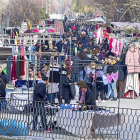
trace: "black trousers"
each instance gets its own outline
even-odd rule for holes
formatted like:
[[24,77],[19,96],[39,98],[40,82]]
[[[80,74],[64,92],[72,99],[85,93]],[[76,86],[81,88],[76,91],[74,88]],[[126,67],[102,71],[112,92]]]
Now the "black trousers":
[[70,101],[70,99],[65,99],[65,104],[70,104],[71,99]]

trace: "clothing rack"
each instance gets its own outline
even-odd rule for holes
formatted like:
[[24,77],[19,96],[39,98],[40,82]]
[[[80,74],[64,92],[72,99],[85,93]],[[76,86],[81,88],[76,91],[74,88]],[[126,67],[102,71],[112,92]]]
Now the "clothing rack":
[[[55,40],[59,41],[63,39],[57,38],[28,38],[27,41],[31,41],[38,40],[43,41],[41,40],[45,41],[43,40],[53,41],[57,41]],[[15,40],[16,39],[7,38],[0,38],[0,40],[6,40],[10,39],[11,40]],[[26,38],[18,37],[16,40],[20,41],[21,40],[25,39]]]

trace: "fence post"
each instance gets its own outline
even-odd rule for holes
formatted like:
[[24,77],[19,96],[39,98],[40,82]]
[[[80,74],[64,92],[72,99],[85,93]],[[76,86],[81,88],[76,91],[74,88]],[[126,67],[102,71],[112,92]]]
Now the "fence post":
[[1,36],[3,33],[3,26],[4,20],[3,15],[2,13],[1,25]]

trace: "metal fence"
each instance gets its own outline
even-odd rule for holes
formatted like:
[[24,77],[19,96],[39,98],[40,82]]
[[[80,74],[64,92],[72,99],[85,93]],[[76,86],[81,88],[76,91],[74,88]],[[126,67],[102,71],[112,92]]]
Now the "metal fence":
[[28,105],[28,101],[23,100],[9,99],[1,99],[0,124],[0,134],[2,135],[6,134],[13,137],[14,136],[22,137],[32,136],[48,138],[59,139],[86,139],[84,140],[91,139],[131,139],[136,140],[140,139],[140,120],[139,113],[140,115],[140,110],[136,109],[127,109],[123,108],[88,106],[80,105],[76,104],[72,104],[68,106],[64,106],[56,104],[47,104],[43,102],[31,102]]
[[[115,102],[103,104],[97,104],[97,106],[92,106],[82,105],[76,104],[76,100],[72,100],[71,105],[62,104],[61,100],[60,98],[60,103],[56,102],[55,103],[51,102],[52,103],[42,102],[33,102],[33,91],[30,95],[29,89],[27,94],[27,100],[13,98],[12,94],[10,94],[10,97],[5,99],[0,98],[0,135],[6,135],[14,137],[15,136],[24,138],[30,136],[42,137],[46,138],[70,140],[71,139],[117,139],[122,140],[127,139],[140,140],[140,119],[139,115],[140,113],[139,100],[127,100],[127,102],[123,99],[119,99]],[[82,61],[79,63],[73,62],[76,66],[66,66],[66,69],[70,67],[74,68],[84,67],[88,65],[91,61]],[[63,78],[62,73],[62,63],[58,61],[60,65],[60,70],[59,97],[62,98],[62,82]],[[95,92],[94,93],[95,99],[97,98],[96,73],[95,71],[95,80],[93,84],[95,88]],[[35,60],[34,69],[36,75],[37,70],[35,70],[37,63],[40,63],[40,60]],[[132,76],[132,87],[136,80]],[[126,67],[126,65],[122,65],[118,67]],[[134,95],[134,88],[133,91],[133,98],[135,98]],[[95,64],[95,68],[96,68],[98,64]],[[52,80],[54,75],[52,72]],[[83,81],[85,75],[83,73]],[[52,66],[55,64],[52,62]],[[54,89],[53,85],[51,88]],[[102,66],[106,66],[101,64],[100,64]],[[79,76],[79,73],[76,74]],[[25,93],[20,93],[23,94],[25,95]],[[29,82],[29,76],[28,79]],[[52,99],[52,93],[51,96]]]

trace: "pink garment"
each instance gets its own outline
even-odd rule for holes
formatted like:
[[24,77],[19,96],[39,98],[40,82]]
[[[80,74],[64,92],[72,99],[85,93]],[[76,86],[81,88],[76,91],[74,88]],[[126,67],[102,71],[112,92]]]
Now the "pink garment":
[[121,53],[123,46],[123,40],[119,39],[114,39],[112,44],[112,48],[111,52],[116,54],[117,55],[121,55]]
[[23,61],[22,62],[22,76],[25,75],[25,57],[24,59],[25,55],[23,54],[25,54],[24,50],[24,46],[21,46],[21,56]]
[[35,29],[31,32],[35,33],[39,33],[39,30],[37,29]]
[[94,32],[93,35],[93,37],[97,38],[97,33]]
[[112,78],[116,83],[118,79],[118,72],[111,74]]
[[44,28],[45,26],[45,21],[43,20],[42,19],[41,24]]
[[119,41],[119,50],[118,55],[121,55],[122,50],[123,46],[123,40],[121,38]]
[[111,38],[110,41],[109,45],[109,49],[112,49],[113,38]]
[[64,30],[63,23],[58,21],[55,23],[55,30],[56,34],[55,32],[56,35],[60,35],[60,27],[62,30],[62,36],[64,34]]
[[111,84],[111,83],[113,79],[116,83],[118,79],[118,72],[114,73],[110,74],[112,75],[107,74],[108,83]]
[[46,32],[51,32],[49,33],[54,32],[56,32],[52,29],[50,29]]
[[87,88],[85,92],[82,92],[81,96],[80,101],[84,101],[85,99],[85,93],[87,92]]
[[129,49],[128,50],[126,55],[125,64],[127,65],[127,69],[128,73],[140,73],[140,61],[139,63],[140,58],[139,53],[139,49],[137,44],[131,44]]
[[116,54],[117,41],[116,39],[113,39],[112,45],[112,49],[111,52]]
[[107,74],[108,83],[110,84],[112,81],[112,75]]

